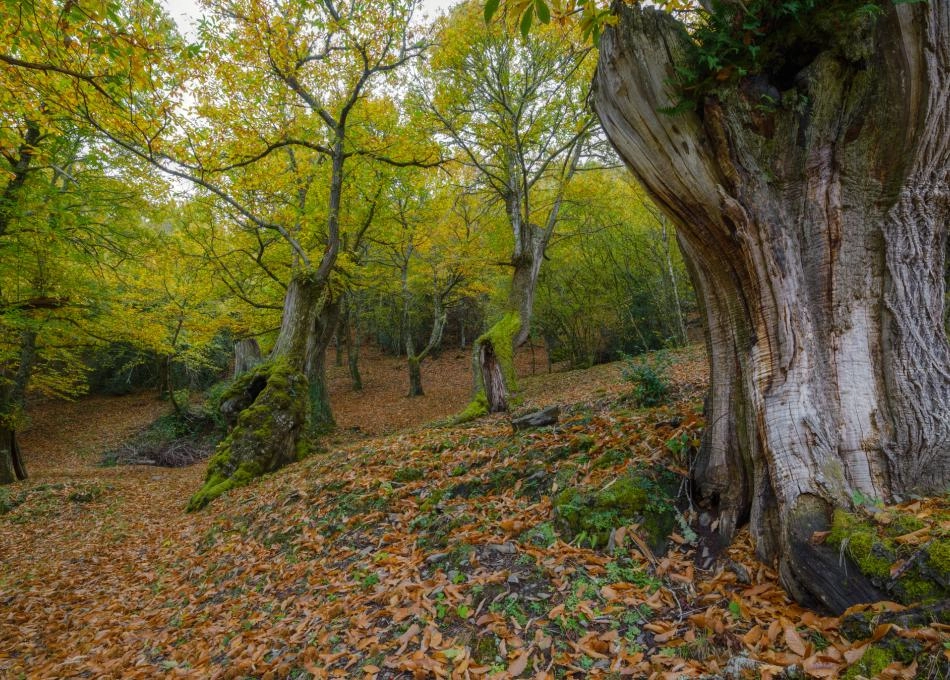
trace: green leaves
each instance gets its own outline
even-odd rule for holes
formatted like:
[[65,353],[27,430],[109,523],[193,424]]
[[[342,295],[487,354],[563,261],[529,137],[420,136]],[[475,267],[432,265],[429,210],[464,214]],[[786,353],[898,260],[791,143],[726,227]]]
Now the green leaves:
[[529,6],[528,8],[522,16],[520,23],[520,31],[523,38],[527,39],[528,35],[530,31],[533,19],[533,7]]
[[492,18],[499,7],[500,0],[486,0],[484,9],[484,13],[485,23],[490,23]]
[[[519,26],[522,37],[527,39],[535,19],[541,24],[548,24],[551,20],[551,12],[550,8],[545,0],[519,0],[513,4],[514,11],[521,11]],[[500,6],[500,0],[486,0],[484,8],[484,16],[486,24],[490,23]]]

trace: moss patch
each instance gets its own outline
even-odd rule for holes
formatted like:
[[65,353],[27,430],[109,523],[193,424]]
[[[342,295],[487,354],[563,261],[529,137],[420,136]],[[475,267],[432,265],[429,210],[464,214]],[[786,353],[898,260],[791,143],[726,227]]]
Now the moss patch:
[[218,446],[208,465],[205,481],[202,488],[189,500],[187,511],[198,510],[226,491],[245,485],[257,477],[300,459],[306,454],[306,447],[300,436],[306,426],[309,407],[309,395],[306,377],[283,362],[278,360],[260,365],[238,379],[222,398],[222,402],[247,404],[237,412],[235,427]]
[[579,539],[580,543],[594,547],[603,547],[608,543],[611,532],[615,529],[635,523],[639,524],[646,540],[654,552],[665,552],[667,540],[676,523],[676,510],[673,503],[673,496],[677,483],[673,475],[664,469],[658,470],[642,469],[620,478],[598,490],[583,489],[577,487],[567,488],[552,499],[558,528],[571,539]]
[[862,573],[869,577],[875,585],[891,593],[901,603],[928,602],[950,597],[950,537],[941,534],[935,527],[925,541],[902,541],[900,537],[926,529],[926,524],[913,515],[896,511],[880,512],[871,518],[839,509],[835,511],[828,543],[848,555]]

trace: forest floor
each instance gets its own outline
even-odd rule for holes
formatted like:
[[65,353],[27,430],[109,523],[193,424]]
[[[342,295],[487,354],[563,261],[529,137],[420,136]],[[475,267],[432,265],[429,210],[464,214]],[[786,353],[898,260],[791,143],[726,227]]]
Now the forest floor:
[[[0,678],[226,678],[703,677],[839,677],[849,665],[848,676],[945,678],[948,627],[937,624],[906,630],[887,622],[854,632],[856,618],[823,617],[789,602],[772,569],[758,562],[744,533],[715,561],[704,560],[686,521],[675,524],[668,551],[658,550],[634,523],[613,528],[607,544],[591,550],[598,525],[572,537],[565,521],[564,492],[602,493],[660,469],[679,473],[701,427],[701,397],[706,381],[703,353],[692,347],[679,353],[672,369],[674,403],[655,409],[633,409],[618,364],[547,375],[545,360],[536,356],[537,375],[523,377],[525,406],[562,405],[560,425],[516,434],[500,415],[455,428],[425,426],[464,407],[469,387],[468,353],[446,354],[425,369],[427,397],[407,400],[401,362],[366,353],[363,394],[350,392],[342,369],[334,368],[331,392],[340,428],[319,453],[245,488],[229,493],[198,514],[184,514],[184,504],[201,482],[204,465],[173,469],[143,466],[99,467],[102,455],[165,411],[166,406],[148,394],[37,404],[22,442],[32,479],[0,494]],[[863,659],[871,643],[894,638],[914,659]],[[681,503],[662,507],[691,520],[691,511]],[[908,508],[926,519],[936,508],[919,503]],[[647,485],[651,504],[666,503],[657,487]],[[521,356],[521,373],[530,373],[530,357]],[[899,609],[885,602],[873,611]]]

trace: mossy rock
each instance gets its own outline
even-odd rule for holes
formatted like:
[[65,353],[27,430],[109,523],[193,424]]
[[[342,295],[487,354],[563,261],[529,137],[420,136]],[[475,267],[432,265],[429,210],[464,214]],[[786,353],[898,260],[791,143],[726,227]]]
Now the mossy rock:
[[280,360],[259,365],[236,381],[222,398],[222,408],[229,403],[234,424],[233,429],[219,445],[210,460],[203,487],[189,500],[187,511],[199,510],[226,491],[245,485],[264,474],[274,471],[301,458],[307,451],[302,435],[306,428],[309,405],[308,383],[304,374],[291,368],[287,363]]
[[933,653],[925,648],[924,644],[917,640],[900,636],[895,631],[890,631],[884,637],[870,645],[862,657],[845,671],[841,678],[852,680],[862,677],[867,678],[881,677],[882,672],[887,666],[896,661],[908,666],[916,661],[927,674],[917,677],[944,678],[950,677],[950,664],[945,657],[934,658]]
[[553,501],[555,519],[559,530],[571,540],[581,536],[581,543],[595,548],[606,546],[612,530],[635,523],[639,524],[648,544],[655,553],[665,553],[669,536],[676,524],[676,512],[669,484],[665,484],[654,471],[641,470],[619,478],[599,490],[584,489],[575,487],[568,488],[556,495]]
[[[922,546],[898,542],[897,537],[922,529],[925,524],[912,515],[899,514],[886,524],[880,524],[873,519],[839,509],[834,512],[828,544],[844,552],[864,575],[868,576],[874,585],[890,593],[896,600],[905,604],[937,601],[950,597],[950,537],[935,535]],[[890,576],[896,565],[900,569],[896,577]]]

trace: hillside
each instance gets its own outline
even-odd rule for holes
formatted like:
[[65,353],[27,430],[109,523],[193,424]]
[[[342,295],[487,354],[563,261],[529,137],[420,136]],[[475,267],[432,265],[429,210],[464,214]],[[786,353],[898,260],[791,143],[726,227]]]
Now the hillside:
[[[525,405],[562,404],[560,425],[514,434],[506,418],[492,417],[458,428],[421,426],[464,403],[464,368],[436,364],[428,368],[429,402],[399,403],[400,421],[378,396],[382,383],[399,390],[393,366],[380,357],[368,363],[366,392],[357,397],[335,380],[333,398],[343,428],[323,451],[252,486],[230,493],[196,515],[183,513],[184,502],[200,483],[203,468],[94,467],[100,453],[153,417],[162,405],[142,396],[46,405],[24,441],[35,478],[5,493],[0,521],[0,677],[289,678],[566,677],[804,677],[947,677],[947,621],[912,628],[889,612],[902,608],[890,602],[845,618],[824,617],[791,603],[768,566],[756,562],[747,536],[718,556],[698,546],[703,522],[689,507],[681,477],[702,424],[701,397],[706,378],[701,353],[694,348],[676,355],[672,406],[633,409],[618,364],[524,378]],[[903,507],[920,519],[917,541],[946,532],[950,504],[941,499]],[[451,402],[451,384],[462,402]]]

